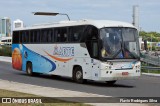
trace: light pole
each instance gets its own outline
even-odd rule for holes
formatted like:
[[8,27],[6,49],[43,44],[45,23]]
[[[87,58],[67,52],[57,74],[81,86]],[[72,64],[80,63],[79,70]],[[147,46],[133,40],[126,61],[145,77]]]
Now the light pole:
[[31,12],[35,15],[39,15],[50,16],[63,15],[67,16],[67,17],[70,22],[70,19],[68,15],[68,14],[63,13],[59,13],[49,12]]
[[152,51],[152,33],[151,35],[151,53]]

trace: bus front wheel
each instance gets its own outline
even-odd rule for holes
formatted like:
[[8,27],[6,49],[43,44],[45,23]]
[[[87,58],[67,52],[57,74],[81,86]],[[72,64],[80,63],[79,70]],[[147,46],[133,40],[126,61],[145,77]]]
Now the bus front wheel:
[[84,83],[85,81],[83,78],[83,72],[81,67],[75,67],[74,69],[73,76],[73,80],[78,83]]
[[27,63],[26,71],[28,75],[32,76],[33,75],[32,68],[32,63]]

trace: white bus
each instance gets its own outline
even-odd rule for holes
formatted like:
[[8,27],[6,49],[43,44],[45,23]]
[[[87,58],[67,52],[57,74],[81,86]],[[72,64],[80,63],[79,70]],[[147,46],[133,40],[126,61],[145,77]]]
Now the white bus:
[[7,45],[11,46],[12,42],[12,37],[3,37],[1,38],[0,39],[0,45]]
[[63,21],[58,23],[44,24],[18,29],[13,30],[12,58],[12,65],[14,69],[20,70],[25,72],[30,75],[37,73],[48,74],[70,77],[78,83],[82,83],[87,80],[101,81],[105,81],[110,84],[114,83],[120,79],[126,79],[139,77],[141,74],[140,52],[139,48],[138,33],[137,29],[131,24],[117,21],[101,20],[83,20],[79,21]]

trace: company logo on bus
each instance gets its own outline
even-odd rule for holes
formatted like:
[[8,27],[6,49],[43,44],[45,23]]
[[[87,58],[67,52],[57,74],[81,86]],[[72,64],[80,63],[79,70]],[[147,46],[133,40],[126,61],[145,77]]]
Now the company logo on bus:
[[57,44],[54,48],[52,56],[51,54],[50,54],[46,51],[44,51],[48,56],[55,60],[62,62],[66,62],[72,60],[74,55],[74,47],[58,47]]
[[57,44],[54,48],[53,55],[57,55],[63,57],[70,57],[74,56],[74,47],[58,47]]

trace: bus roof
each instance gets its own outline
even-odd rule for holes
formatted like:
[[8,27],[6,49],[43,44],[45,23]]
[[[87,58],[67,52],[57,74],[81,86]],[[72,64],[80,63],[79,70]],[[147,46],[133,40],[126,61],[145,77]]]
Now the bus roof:
[[18,28],[14,29],[14,31],[21,30],[36,29],[46,28],[57,27],[73,26],[82,25],[92,25],[98,28],[109,27],[128,27],[135,28],[132,24],[124,22],[119,21],[103,20],[81,20],[77,21],[62,21],[55,23],[49,23],[37,24],[30,27]]
[[7,40],[12,39],[12,37],[1,37],[1,40]]

